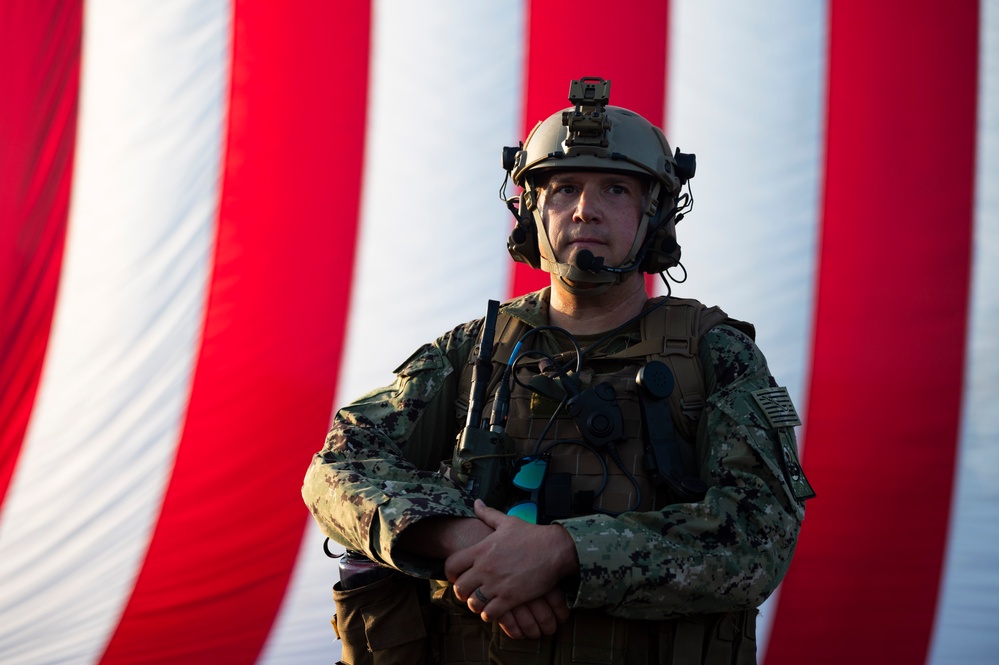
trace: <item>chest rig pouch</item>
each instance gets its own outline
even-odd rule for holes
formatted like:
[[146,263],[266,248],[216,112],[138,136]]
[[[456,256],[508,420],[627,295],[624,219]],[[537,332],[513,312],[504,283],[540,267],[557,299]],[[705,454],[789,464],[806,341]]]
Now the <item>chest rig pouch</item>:
[[675,499],[684,502],[693,502],[702,499],[708,488],[702,480],[685,469],[680,451],[680,443],[675,433],[670,412],[668,399],[675,386],[674,374],[663,362],[654,359],[639,370],[637,381],[639,388],[643,430],[645,438],[645,466],[657,484],[666,484]]

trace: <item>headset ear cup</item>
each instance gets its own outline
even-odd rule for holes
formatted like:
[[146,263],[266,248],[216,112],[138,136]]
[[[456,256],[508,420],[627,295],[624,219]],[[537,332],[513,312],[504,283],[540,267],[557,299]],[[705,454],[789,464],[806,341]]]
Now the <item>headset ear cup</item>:
[[524,263],[535,269],[541,269],[540,252],[536,219],[534,212],[535,203],[533,198],[530,194],[531,190],[530,182],[528,188],[521,192],[515,215],[517,223],[508,237],[507,249],[514,261]]
[[647,244],[645,254],[639,269],[646,273],[656,274],[668,269],[677,265],[680,257],[680,247],[676,241],[675,235],[662,228]]
[[515,226],[508,237],[507,248],[514,261],[524,263],[536,269],[540,269],[540,253],[536,225],[533,215],[529,213],[522,217],[520,222]]
[[660,227],[649,236],[644,248],[644,254],[639,270],[649,274],[657,274],[677,265],[680,259],[680,247],[677,241],[675,226],[676,222],[674,216],[661,225],[661,215],[668,213],[665,211],[675,212],[676,199],[668,196],[663,198],[657,209],[657,213],[650,223],[650,228]]
[[681,248],[676,239],[675,234],[675,229],[673,232],[668,234],[661,244],[662,258],[661,258],[663,265],[659,272],[678,265],[681,257]]

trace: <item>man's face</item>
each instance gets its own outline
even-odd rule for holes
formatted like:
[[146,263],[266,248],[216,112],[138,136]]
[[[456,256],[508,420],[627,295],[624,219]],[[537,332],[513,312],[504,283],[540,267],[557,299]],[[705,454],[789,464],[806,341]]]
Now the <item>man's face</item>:
[[642,178],[622,173],[607,172],[564,171],[553,174],[540,193],[539,204],[549,239],[558,261],[572,263],[580,251],[587,248],[595,256],[604,258],[606,266],[617,267],[624,262],[634,242],[643,210],[647,184]]

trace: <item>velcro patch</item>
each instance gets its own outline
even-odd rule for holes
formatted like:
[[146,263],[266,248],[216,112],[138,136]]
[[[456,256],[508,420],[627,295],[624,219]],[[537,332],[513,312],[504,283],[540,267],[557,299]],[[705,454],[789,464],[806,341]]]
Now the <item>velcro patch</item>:
[[815,497],[816,493],[807,479],[800,465],[797,455],[796,444],[791,432],[783,429],[779,434],[783,458],[781,461],[786,481],[789,485],[795,497],[799,502]]
[[753,397],[761,409],[771,428],[798,427],[801,423],[786,388],[780,387],[758,390],[751,393]]

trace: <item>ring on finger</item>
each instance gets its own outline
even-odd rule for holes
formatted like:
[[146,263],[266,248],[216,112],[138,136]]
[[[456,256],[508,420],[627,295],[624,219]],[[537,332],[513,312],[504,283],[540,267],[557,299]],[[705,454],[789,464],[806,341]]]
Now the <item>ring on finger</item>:
[[480,587],[475,590],[472,595],[476,598],[475,599],[482,603],[483,607],[488,604],[490,599],[484,595]]

